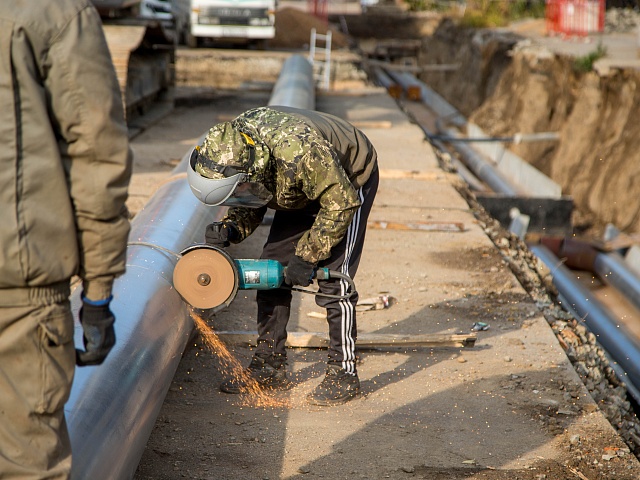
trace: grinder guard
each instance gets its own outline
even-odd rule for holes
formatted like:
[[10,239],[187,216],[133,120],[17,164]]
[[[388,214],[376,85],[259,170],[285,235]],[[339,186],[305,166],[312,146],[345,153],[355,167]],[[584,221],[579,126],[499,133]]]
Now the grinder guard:
[[234,260],[224,250],[205,244],[191,246],[182,252],[182,257],[176,264],[173,274],[173,283],[175,288],[186,303],[198,309],[207,310],[222,306],[228,306],[234,299],[239,288],[239,280],[238,269]]

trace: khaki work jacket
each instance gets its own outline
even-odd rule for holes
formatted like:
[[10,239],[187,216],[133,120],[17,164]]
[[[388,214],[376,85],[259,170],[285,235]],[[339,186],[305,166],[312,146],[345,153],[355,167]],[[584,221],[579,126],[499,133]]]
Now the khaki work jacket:
[[98,14],[88,0],[13,0],[0,2],[0,306],[57,301],[68,292],[69,279],[77,273],[83,279],[85,295],[95,300],[110,295],[113,278],[124,271],[126,246],[129,224],[125,203],[131,172],[131,155],[119,88]]

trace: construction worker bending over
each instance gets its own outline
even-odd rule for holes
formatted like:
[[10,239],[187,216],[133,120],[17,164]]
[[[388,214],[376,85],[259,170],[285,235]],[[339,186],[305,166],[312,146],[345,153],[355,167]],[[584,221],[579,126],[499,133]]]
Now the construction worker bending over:
[[[205,242],[219,247],[241,242],[259,226],[269,207],[276,211],[261,258],[277,260],[287,267],[285,281],[288,285],[309,286],[318,267],[325,267],[354,277],[362,252],[367,220],[378,186],[377,153],[367,137],[348,122],[329,114],[286,107],[262,107],[247,111],[232,121],[219,124],[210,129],[203,143],[192,155],[189,171],[189,181],[193,191],[202,201],[210,205],[225,205],[231,207],[222,221],[206,226]],[[316,303],[327,310],[330,342],[326,374],[322,382],[308,397],[312,404],[329,405],[344,403],[356,395],[360,388],[356,367],[356,314],[357,292],[349,298],[340,300],[316,296]],[[292,294],[289,288],[257,291],[257,347],[248,368],[250,375],[264,388],[285,389],[291,386],[286,374],[286,341]],[[320,282],[319,287],[323,293],[340,296],[348,292],[348,284],[343,278]],[[241,381],[231,379],[221,383],[221,391],[238,394],[245,386]]]
[[[113,279],[124,271],[129,222],[125,204],[131,171],[131,156],[120,91],[98,14],[89,0],[25,0],[0,2],[0,222],[0,479],[67,479],[71,469],[71,448],[63,407],[70,394],[75,365],[100,365],[116,342],[110,305]],[[74,344],[74,324],[70,304],[70,279],[76,274],[82,279],[83,303],[80,314],[86,349],[76,352]]]

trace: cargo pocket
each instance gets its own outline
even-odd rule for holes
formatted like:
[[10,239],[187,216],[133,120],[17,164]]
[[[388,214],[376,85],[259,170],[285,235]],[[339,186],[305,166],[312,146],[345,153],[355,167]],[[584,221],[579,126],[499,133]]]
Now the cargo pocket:
[[35,405],[35,412],[41,414],[50,414],[62,409],[69,397],[74,374],[75,364],[74,325],[69,303],[65,302],[44,307],[41,311],[41,316],[38,321],[40,333],[39,338],[39,344],[40,397]]

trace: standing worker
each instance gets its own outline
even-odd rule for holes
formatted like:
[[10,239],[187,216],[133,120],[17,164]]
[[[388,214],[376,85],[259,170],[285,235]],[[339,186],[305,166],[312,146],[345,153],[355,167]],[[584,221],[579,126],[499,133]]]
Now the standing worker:
[[[222,221],[207,226],[205,236],[207,244],[222,246],[243,241],[259,226],[268,208],[276,210],[261,258],[276,260],[286,266],[285,281],[288,285],[309,286],[318,267],[325,267],[354,277],[360,260],[367,221],[378,186],[377,153],[367,137],[348,122],[329,114],[286,107],[263,107],[247,111],[232,121],[216,125],[208,133],[202,146],[195,150],[190,163],[189,182],[195,194],[206,204],[231,206]],[[316,296],[316,303],[327,310],[330,342],[326,377],[308,398],[312,404],[329,405],[344,403],[357,395],[360,388],[356,367],[356,305],[358,297],[356,292],[346,300]],[[264,388],[283,389],[291,386],[286,374],[286,353],[285,346],[292,294],[289,288],[257,291],[258,343],[248,369],[251,378]],[[338,296],[347,294],[348,285],[344,278],[319,282],[321,293]],[[240,393],[246,386],[242,381],[232,379],[222,383],[221,390],[228,393]]]
[[[0,478],[68,479],[71,468],[71,449],[63,408],[70,394],[75,365],[100,365],[115,343],[114,318],[109,306],[114,277],[123,273],[129,224],[125,203],[131,171],[131,156],[119,87],[98,14],[88,0],[18,0],[0,2],[0,250]],[[79,315],[84,335],[84,350],[74,350],[74,326],[70,303],[70,280],[76,274],[82,280],[83,302]]]

